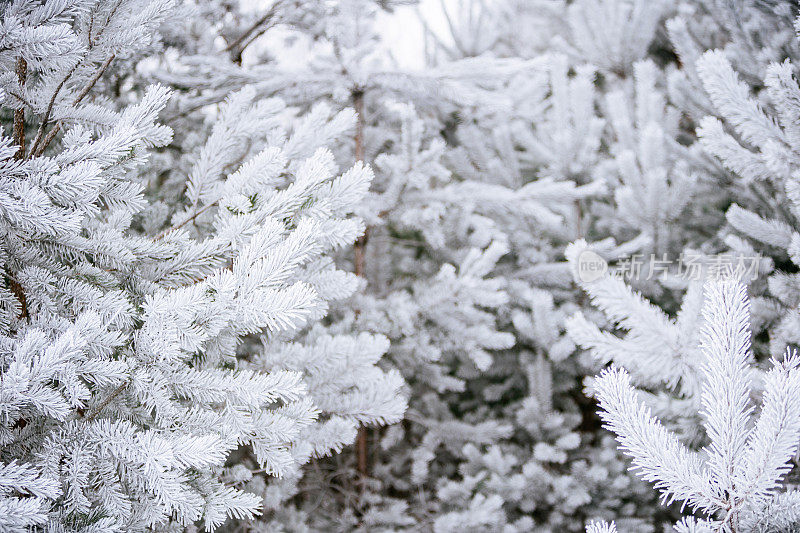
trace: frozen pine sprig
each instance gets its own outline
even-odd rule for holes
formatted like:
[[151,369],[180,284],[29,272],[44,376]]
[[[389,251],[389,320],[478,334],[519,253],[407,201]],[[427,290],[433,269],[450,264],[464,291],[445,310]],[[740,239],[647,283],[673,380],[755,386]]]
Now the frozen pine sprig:
[[[29,142],[22,149],[31,155],[41,155],[60,131],[77,120],[85,119],[93,123],[107,124],[113,117],[113,111],[87,102],[89,95],[114,60],[129,58],[147,48],[153,47],[159,40],[158,28],[175,6],[175,0],[124,0],[116,2],[101,2],[82,0],[26,0],[7,3],[3,10],[0,64],[6,73],[0,81],[5,106],[18,110],[26,108],[41,118],[29,134]],[[29,68],[31,76],[25,76]]]
[[[719,157],[733,170],[749,181],[762,181],[768,179],[771,172],[764,172],[769,166],[772,159],[773,172],[781,170],[786,172],[778,162],[785,158],[787,140],[784,132],[776,121],[764,111],[762,107],[750,94],[748,86],[740,80],[723,54],[718,51],[709,51],[697,63],[698,72],[706,90],[717,111],[728,121],[743,142],[759,148],[757,152],[753,153],[740,147],[737,141],[728,134],[723,132],[719,121],[711,117],[704,119],[698,134],[706,149]],[[772,71],[779,75],[772,78],[773,82],[780,82],[780,66],[776,65]]]
[[[698,133],[702,147],[735,174],[740,190],[726,214],[727,221],[732,229],[754,241],[752,247],[734,235],[728,236],[727,243],[735,249],[755,251],[774,258],[778,262],[790,261],[794,264],[799,263],[800,236],[796,230],[800,207],[800,198],[798,182],[800,135],[796,121],[800,113],[800,90],[790,61],[772,63],[766,68],[765,89],[756,99],[749,86],[733,68],[729,60],[720,50],[708,51],[698,62],[698,72],[719,116],[707,116],[701,121]],[[777,272],[768,279],[770,306],[774,308],[769,319],[777,322],[770,334],[771,355],[777,356],[789,345],[797,345],[800,341],[796,333],[800,317],[798,313],[798,274],[791,272]]]
[[[784,491],[783,480],[788,472],[800,438],[800,359],[795,352],[788,352],[782,361],[772,359],[772,368],[764,377],[764,391],[758,411],[751,398],[749,304],[744,284],[732,279],[707,281],[704,321],[700,344],[702,355],[702,416],[708,443],[700,453],[689,450],[643,404],[626,371],[617,367],[606,369],[598,377],[594,386],[606,427],[616,433],[621,447],[633,460],[633,469],[644,479],[653,483],[665,503],[678,502],[699,515],[702,523],[716,531],[733,532],[766,531],[775,524],[797,524],[800,519],[795,508],[779,503],[795,493]],[[685,520],[675,528],[681,531],[697,530],[699,524]]]
[[[365,333],[354,336],[338,334],[333,336],[318,324],[304,338],[302,343],[281,343],[277,345],[268,344],[260,356],[253,361],[253,366],[269,371],[284,370],[303,372],[306,376],[305,380],[315,404],[325,415],[326,420],[319,419],[316,435],[318,442],[312,439],[308,441],[311,445],[308,450],[298,447],[298,453],[307,453],[315,457],[322,457],[341,450],[342,446],[351,443],[359,423],[365,424],[384,425],[398,421],[405,410],[405,400],[400,390],[403,382],[396,370],[383,371],[375,365],[389,348],[388,339],[384,336]],[[324,426],[341,426],[344,423],[351,428],[342,435],[325,434]],[[326,358],[319,358],[318,353],[328,354]]]
[[583,63],[572,68],[568,57],[562,54],[552,53],[540,60],[543,75],[531,77],[513,89],[526,96],[526,101],[522,102],[513,127],[516,143],[523,147],[530,165],[539,169],[542,176],[560,179],[575,179],[579,185],[590,181],[589,169],[598,163],[601,135],[606,121],[598,115],[595,109],[597,94],[594,82],[597,74],[595,65]]
[[610,128],[609,143],[610,158],[598,166],[607,173],[608,186],[613,192],[617,210],[611,229],[620,237],[627,239],[641,238],[648,240],[642,251],[662,257],[664,253],[674,252],[676,237],[669,233],[675,222],[686,215],[684,211],[690,203],[691,197],[702,192],[698,169],[704,166],[698,146],[686,147],[678,141],[680,115],[674,107],[668,104],[659,84],[662,73],[652,60],[633,63],[633,79],[606,94],[605,109]]
[[673,3],[669,0],[659,0],[652,2],[645,0],[578,0],[567,7],[567,19],[571,33],[569,42],[559,42],[560,47],[567,49],[582,61],[587,61],[611,73],[622,75],[629,73],[634,63],[646,55],[648,47],[654,38],[661,18],[667,13]]
[[686,293],[679,315],[674,319],[633,290],[623,279],[606,273],[596,279],[582,279],[579,270],[587,257],[603,259],[584,241],[580,240],[568,246],[565,253],[578,283],[591,299],[592,304],[601,310],[614,327],[626,333],[620,336],[601,330],[580,311],[566,320],[566,327],[573,340],[580,346],[589,350],[602,365],[612,362],[627,369],[636,384],[650,388],[661,385],[687,399],[695,398],[700,390],[698,374],[700,362],[697,343],[703,294],[702,283],[692,283]]
[[61,496],[61,488],[56,477],[44,475],[36,468],[30,465],[13,460],[0,468],[0,508],[4,517],[2,525],[5,530],[12,531],[21,531],[30,526],[40,526],[47,522],[47,511],[49,507],[49,501]]
[[665,29],[669,36],[671,48],[680,59],[681,68],[670,69],[668,76],[670,96],[674,104],[697,120],[708,114],[714,107],[703,90],[704,82],[698,78],[695,68],[700,58],[710,49],[714,49],[729,61],[748,85],[759,87],[770,63],[782,61],[788,57],[797,57],[796,33],[792,23],[797,14],[795,5],[791,2],[774,2],[770,0],[734,4],[725,1],[685,0],[676,4],[678,8],[668,15],[674,17],[666,21]]
[[647,481],[658,482],[657,488],[661,489],[665,502],[685,501],[696,508],[709,509],[711,497],[710,488],[703,478],[700,459],[696,454],[683,447],[677,438],[673,435],[650,414],[650,410],[641,403],[627,373],[623,369],[613,368],[603,372],[596,381],[595,388],[601,407],[604,411],[601,415],[608,428],[617,434],[623,451],[634,457],[634,466]]
[[[379,361],[389,347],[382,334],[353,334],[353,318],[332,312],[324,327],[313,322],[331,310],[351,305],[347,299],[363,286],[363,280],[339,268],[350,244],[365,232],[364,222],[350,214],[367,193],[374,176],[370,167],[360,160],[342,174],[336,162],[352,161],[352,141],[358,128],[351,98],[366,83],[359,69],[372,67],[374,35],[368,28],[377,6],[375,2],[349,1],[330,4],[278,2],[254,16],[242,6],[207,4],[187,8],[186,26],[182,26],[153,74],[163,82],[178,82],[179,88],[167,112],[176,131],[173,149],[159,154],[147,192],[154,200],[142,222],[159,234],[161,241],[183,250],[163,263],[154,262],[148,276],[180,291],[199,280],[212,283],[211,291],[187,290],[196,301],[185,313],[166,300],[159,321],[190,346],[208,345],[201,358],[203,365],[236,365],[240,371],[298,375],[306,391],[303,395],[311,404],[297,403],[280,423],[297,421],[286,436],[237,453],[220,477],[257,496],[264,511],[255,526],[244,515],[231,527],[284,527],[313,491],[329,497],[327,477],[315,482],[316,469],[298,467],[312,458],[319,463],[353,443],[358,426],[382,426],[399,420],[407,405],[402,376]],[[348,48],[302,69],[277,68],[268,56],[248,59],[245,48],[278,21],[301,40],[307,36]],[[196,323],[209,324],[211,332],[197,332]],[[282,474],[279,480],[266,475],[271,469]],[[241,254],[248,242],[257,249]],[[350,475],[336,478],[349,485]],[[260,464],[262,456],[270,459],[269,465]]]
[[[405,382],[396,370],[383,371],[377,364],[389,346],[387,337],[365,333],[358,335],[334,334],[318,323],[302,338],[302,342],[265,342],[263,350],[248,366],[270,374],[289,371],[301,375],[308,388],[308,395],[318,413],[317,418],[304,427],[288,449],[289,455],[295,464],[303,464],[312,459],[319,459],[341,452],[355,440],[359,425],[379,426],[395,423],[401,419],[406,409],[406,397],[402,390]],[[265,483],[261,477],[247,477],[245,486],[248,491],[259,495],[266,511],[264,519],[267,524],[278,523],[287,501],[309,488],[304,488],[304,471],[294,468],[279,479]],[[251,459],[244,459],[237,467],[246,466],[254,470],[258,465]]]
[[586,525],[586,533],[617,533],[617,529],[614,522],[609,523],[604,521],[594,521]]

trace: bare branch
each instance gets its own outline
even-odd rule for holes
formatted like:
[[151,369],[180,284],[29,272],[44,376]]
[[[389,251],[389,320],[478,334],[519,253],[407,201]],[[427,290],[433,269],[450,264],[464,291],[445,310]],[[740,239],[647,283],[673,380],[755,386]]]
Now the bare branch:
[[271,25],[270,23],[275,16],[279,7],[282,5],[282,1],[277,1],[264,15],[257,20],[241,35],[228,45],[224,51],[230,53],[233,61],[237,63],[241,63],[241,54],[248,44],[252,42],[252,38],[246,45],[241,45],[252,35],[253,39],[264,33]]

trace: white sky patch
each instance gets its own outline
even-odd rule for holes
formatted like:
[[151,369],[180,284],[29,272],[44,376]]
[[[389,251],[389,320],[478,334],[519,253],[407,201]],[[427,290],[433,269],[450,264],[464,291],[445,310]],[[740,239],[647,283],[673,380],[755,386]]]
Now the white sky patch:
[[[393,13],[379,12],[376,21],[378,30],[389,53],[400,68],[408,69],[423,68],[425,60],[425,35],[423,25],[420,20],[420,16],[425,17],[429,27],[439,35],[447,35],[447,25],[443,10],[443,5],[453,6],[456,0],[421,0],[417,6],[401,6],[395,9]],[[281,28],[274,28],[256,42],[247,50],[243,59],[245,64],[254,60],[262,50],[281,51],[276,57],[277,63],[287,66],[305,63],[310,56],[310,42],[294,32]],[[270,0],[241,0],[242,9],[262,12],[274,3]]]
[[[425,37],[423,25],[420,20],[420,16],[424,17],[430,29],[440,35],[446,35],[446,21],[442,8],[442,0],[422,0],[418,6],[402,6],[396,9],[394,13],[380,13],[378,17],[378,24],[385,43],[400,67],[405,68],[415,68],[423,66],[425,59]],[[444,0],[444,5],[451,5],[453,0]]]

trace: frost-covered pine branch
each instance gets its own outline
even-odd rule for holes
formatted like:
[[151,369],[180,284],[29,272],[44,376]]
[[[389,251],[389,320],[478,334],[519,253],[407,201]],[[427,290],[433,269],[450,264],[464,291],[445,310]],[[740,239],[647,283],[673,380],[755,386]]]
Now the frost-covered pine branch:
[[567,50],[573,55],[610,73],[623,75],[630,72],[633,65],[645,57],[663,16],[668,12],[673,2],[669,0],[658,0],[650,3],[645,0],[580,0],[568,5],[566,16],[570,31],[569,40],[556,38],[556,46]]
[[[764,391],[758,411],[751,400],[749,305],[745,286],[734,279],[709,280],[706,285],[706,300],[703,310],[704,324],[700,337],[702,388],[702,419],[708,443],[700,452],[689,451],[651,412],[642,402],[626,370],[613,366],[599,374],[594,386],[606,427],[616,433],[621,447],[633,460],[633,467],[642,478],[653,483],[665,503],[677,501],[702,517],[702,521],[709,530],[732,532],[769,530],[776,524],[796,524],[800,517],[790,508],[782,508],[776,503],[792,493],[783,494],[782,481],[788,472],[800,438],[800,408],[797,404],[800,390],[800,361],[794,352],[788,352],[782,360],[772,359],[772,369],[764,376]],[[675,526],[679,530],[687,530],[688,522]]]
[[[649,60],[633,63],[633,79],[605,95],[605,113],[612,131],[610,148],[611,158],[598,166],[607,173],[606,181],[609,189],[613,190],[617,212],[609,227],[618,240],[629,241],[638,238],[648,242],[639,250],[646,255],[653,253],[659,257],[675,252],[677,238],[669,233],[685,213],[693,195],[711,193],[703,184],[708,178],[702,174],[704,163],[697,145],[687,147],[680,142],[680,116],[677,109],[667,104],[664,92],[658,86],[663,75],[654,62]],[[701,214],[691,213],[699,218]]]
[[[798,217],[797,170],[800,166],[796,153],[798,142],[796,120],[800,107],[797,100],[799,93],[791,62],[773,63],[767,67],[765,97],[759,101],[751,93],[749,87],[734,70],[721,51],[709,51],[698,62],[698,71],[711,99],[724,122],[710,115],[702,120],[698,133],[703,148],[722,162],[736,177],[740,191],[726,214],[727,221],[734,230],[752,239],[759,252],[780,262],[787,258],[797,264],[797,249],[800,238],[795,230]],[[797,274],[777,272],[768,279],[770,295],[779,310],[775,319],[778,323],[771,332],[771,351],[774,356],[782,352],[788,344],[796,345],[799,340],[795,332],[798,321]],[[733,234],[727,241],[733,246],[746,250],[749,245],[740,243]]]

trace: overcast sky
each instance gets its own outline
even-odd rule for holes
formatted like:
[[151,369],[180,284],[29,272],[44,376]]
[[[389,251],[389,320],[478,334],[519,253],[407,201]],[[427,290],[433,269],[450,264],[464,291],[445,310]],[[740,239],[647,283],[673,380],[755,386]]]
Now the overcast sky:
[[[399,8],[392,14],[382,14],[379,20],[384,26],[382,34],[384,35],[385,41],[392,51],[400,65],[406,67],[413,67],[421,64],[424,59],[423,38],[423,28],[419,21],[418,9],[426,19],[433,31],[446,27],[441,7],[441,0],[421,0],[419,7],[404,6]],[[453,3],[445,0],[447,4]]]
[[[391,51],[399,66],[407,68],[421,67],[424,60],[423,29],[419,16],[420,12],[426,19],[430,27],[435,31],[446,27],[441,5],[443,1],[448,5],[453,5],[457,0],[421,0],[419,6],[403,6],[396,9],[394,13],[389,14],[381,12],[378,17],[379,30],[385,44]],[[248,55],[257,55],[259,49],[281,49],[282,53],[278,60],[289,64],[300,62],[307,51],[304,43],[298,42],[294,48],[286,46],[285,34],[279,31],[273,31],[260,42],[255,43],[245,56],[244,61],[248,62]],[[268,7],[273,0],[242,0],[243,7],[261,11]]]

